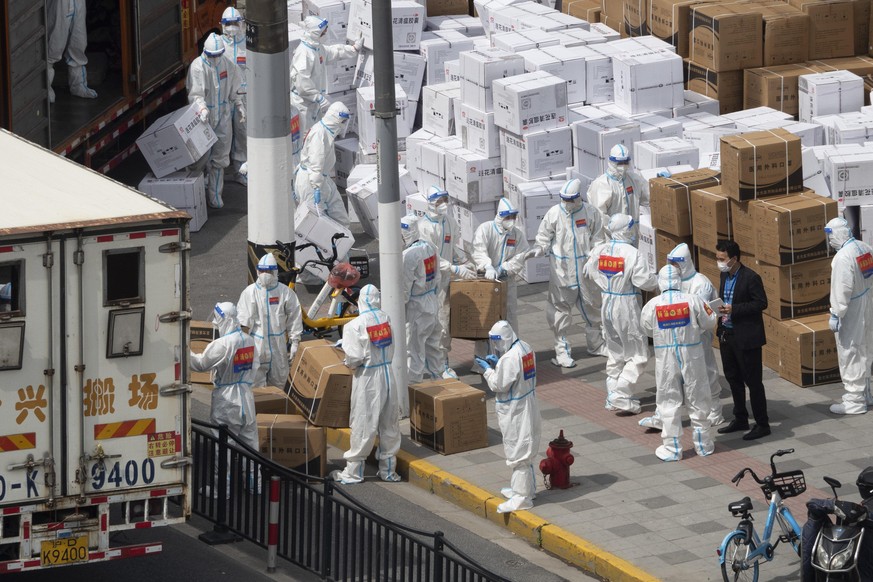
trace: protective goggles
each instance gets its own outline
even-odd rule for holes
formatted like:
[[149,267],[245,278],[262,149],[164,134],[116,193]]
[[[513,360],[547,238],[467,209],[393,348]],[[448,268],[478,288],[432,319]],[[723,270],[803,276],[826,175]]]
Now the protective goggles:
[[498,216],[501,218],[517,217],[518,213],[518,210],[504,210],[498,212]]
[[448,198],[448,191],[438,191],[433,193],[428,196],[428,201],[434,202],[440,200],[444,198]]

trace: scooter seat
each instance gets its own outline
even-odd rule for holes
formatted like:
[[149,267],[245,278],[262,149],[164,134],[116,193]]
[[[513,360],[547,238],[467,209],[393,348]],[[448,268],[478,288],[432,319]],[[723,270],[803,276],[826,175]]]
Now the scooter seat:
[[751,499],[748,496],[742,499],[742,500],[730,503],[728,507],[729,511],[735,516],[752,510],[753,506]]

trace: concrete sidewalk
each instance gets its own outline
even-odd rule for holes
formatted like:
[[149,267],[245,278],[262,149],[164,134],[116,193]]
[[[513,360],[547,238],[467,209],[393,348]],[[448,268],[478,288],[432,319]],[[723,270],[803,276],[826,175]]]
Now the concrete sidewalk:
[[[756,526],[763,528],[767,506],[761,491],[748,476],[737,488],[729,480],[744,467],[752,467],[760,475],[769,474],[769,455],[781,448],[795,448],[795,454],[782,457],[777,470],[804,469],[808,486],[806,493],[787,502],[800,524],[806,522],[805,500],[830,496],[821,476],[828,475],[842,480],[846,496],[857,498],[854,482],[860,469],[873,464],[870,453],[873,440],[869,416],[835,417],[827,409],[841,395],[841,385],[802,389],[782,379],[769,369],[764,370],[773,435],[758,441],[743,441],[740,433],[716,436],[716,453],[707,457],[696,457],[688,429],[683,436],[684,460],[666,464],[653,455],[661,434],[647,432],[636,424],[640,416],[619,416],[605,409],[605,357],[582,357],[574,369],[560,369],[550,364],[553,338],[545,322],[546,284],[521,286],[519,334],[537,350],[538,390],[543,420],[542,459],[549,442],[563,429],[566,438],[574,442],[573,487],[567,490],[545,490],[541,475],[534,509],[509,515],[496,514],[500,488],[508,485],[510,472],[505,463],[491,395],[479,376],[467,373],[472,363],[473,342],[454,340],[451,360],[463,381],[483,389],[488,396],[489,448],[444,456],[404,438],[401,461],[408,480],[511,530],[541,548],[609,580],[640,580],[689,581],[722,580],[715,549],[738,522],[727,510],[728,503],[749,495],[755,504]],[[772,563],[761,564],[762,580],[798,580],[799,560],[787,546],[781,544]],[[646,416],[654,410],[654,362],[651,358],[639,392]],[[731,418],[731,397],[725,383],[722,394],[726,417]],[[582,332],[571,338],[576,354],[584,353]],[[339,431],[333,437],[335,446],[347,445]],[[403,434],[408,435],[408,422],[404,421]]]

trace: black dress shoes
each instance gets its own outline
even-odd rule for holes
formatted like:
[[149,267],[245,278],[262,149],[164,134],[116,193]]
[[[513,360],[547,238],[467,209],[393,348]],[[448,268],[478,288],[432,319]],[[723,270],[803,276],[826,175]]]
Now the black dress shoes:
[[729,424],[723,427],[717,429],[718,434],[726,434],[741,431],[745,431],[749,429],[748,421],[742,421],[737,419],[733,419]]
[[758,439],[770,435],[771,431],[769,426],[764,426],[757,424],[741,438],[748,441]]

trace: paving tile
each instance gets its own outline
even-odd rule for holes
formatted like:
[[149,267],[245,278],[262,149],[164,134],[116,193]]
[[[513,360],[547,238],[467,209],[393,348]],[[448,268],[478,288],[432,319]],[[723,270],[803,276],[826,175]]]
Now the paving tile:
[[725,530],[723,525],[717,522],[708,521],[706,522],[702,522],[688,526],[687,530],[688,529],[698,534],[706,534],[716,532],[724,532]]
[[608,430],[600,430],[584,435],[584,438],[594,442],[600,442],[618,439],[621,438],[620,435]]
[[575,416],[571,413],[559,408],[554,408],[547,410],[541,410],[541,416],[544,421],[559,419]]
[[674,506],[678,503],[669,497],[661,495],[638,501],[640,504],[650,509],[657,509]]
[[808,445],[821,445],[829,443],[837,442],[839,440],[832,435],[825,433],[819,433],[811,435],[800,437],[796,439]]
[[588,511],[592,509],[602,507],[601,504],[589,499],[583,499],[574,501],[561,504],[567,511],[575,513]]
[[694,490],[698,490],[707,488],[714,487],[720,484],[717,480],[709,477],[700,477],[696,478],[682,481],[684,485]]
[[608,528],[607,530],[619,537],[627,538],[643,534],[650,532],[650,530],[641,524],[631,524]]
[[506,460],[502,456],[489,451],[481,451],[483,452],[478,452],[467,455],[467,459],[473,464],[476,465]]

